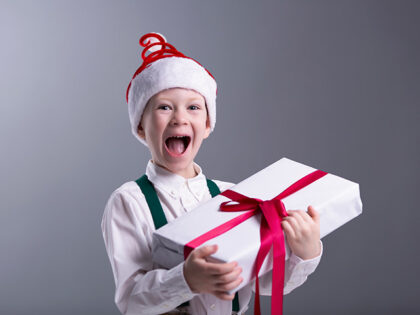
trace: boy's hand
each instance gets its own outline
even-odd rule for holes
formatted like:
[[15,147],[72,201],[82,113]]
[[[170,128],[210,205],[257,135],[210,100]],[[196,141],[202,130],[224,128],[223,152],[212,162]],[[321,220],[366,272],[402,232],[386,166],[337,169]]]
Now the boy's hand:
[[191,290],[195,293],[210,293],[223,300],[233,300],[234,294],[228,295],[226,291],[236,288],[243,280],[243,278],[239,276],[243,269],[237,266],[237,262],[223,263],[212,263],[207,261],[206,257],[217,252],[217,245],[213,245],[211,246],[204,246],[193,250],[184,263],[184,276]]
[[286,235],[286,239],[289,246],[293,253],[304,260],[314,258],[319,255],[321,250],[320,241],[320,218],[318,212],[311,206],[308,207],[308,212],[301,210],[293,210],[287,211],[289,215],[283,219],[281,224]]

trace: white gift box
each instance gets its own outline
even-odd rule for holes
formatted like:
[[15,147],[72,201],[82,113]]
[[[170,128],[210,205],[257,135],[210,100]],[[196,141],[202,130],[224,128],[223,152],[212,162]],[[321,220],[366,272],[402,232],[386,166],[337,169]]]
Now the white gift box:
[[[297,209],[306,210],[310,204],[320,213],[320,230],[321,238],[328,234],[357,216],[362,212],[362,204],[358,184],[332,174],[328,174],[282,200],[287,210]],[[172,268],[184,260],[184,245],[199,236],[235,217],[240,215],[244,212],[223,212],[219,210],[220,203],[231,200],[223,195],[218,195],[195,209],[171,222],[154,232],[153,237],[153,260],[159,265],[165,268]],[[215,261],[225,262],[236,261],[243,271],[241,275],[244,280],[232,293],[238,290],[254,279],[255,262],[260,245],[260,223],[261,217],[258,213],[232,229],[200,245],[218,244],[218,251],[210,257]],[[293,183],[317,169],[283,158],[232,187],[231,190],[252,198],[267,200],[274,198]],[[259,273],[261,275],[271,270],[272,266],[272,250],[265,260]],[[290,251],[286,242],[286,260],[290,256]]]

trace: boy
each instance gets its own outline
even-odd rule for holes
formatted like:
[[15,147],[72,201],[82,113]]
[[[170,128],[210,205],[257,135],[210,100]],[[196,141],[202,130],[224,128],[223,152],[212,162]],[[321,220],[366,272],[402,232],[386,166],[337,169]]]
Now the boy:
[[[152,232],[167,221],[171,221],[211,198],[213,194],[211,183],[216,184],[218,190],[224,191],[234,184],[218,181],[208,181],[194,160],[203,140],[207,138],[214,128],[216,111],[216,83],[212,75],[196,61],[184,55],[167,43],[161,34],[149,33],[140,38],[140,44],[145,47],[142,54],[143,63],[134,75],[127,90],[127,97],[131,127],[133,135],[150,149],[152,158],[148,163],[145,176],[136,181],[127,182],[112,193],[107,203],[102,222],[102,230],[116,285],[115,301],[122,314],[229,314],[246,312],[254,284],[249,284],[240,290],[236,297],[225,292],[236,287],[242,282],[241,269],[236,262],[217,264],[208,262],[205,258],[217,251],[217,246],[204,246],[193,251],[184,262],[169,270],[162,269],[152,262]],[[288,211],[289,216],[283,219],[282,224],[292,255],[285,265],[285,294],[302,284],[318,265],[322,252],[322,245],[319,234],[319,215],[313,208],[309,207],[307,212],[300,210]],[[271,288],[271,272],[260,278],[260,292],[269,296]],[[156,219],[156,214],[160,210],[163,223]],[[153,51],[146,57],[146,51]]]

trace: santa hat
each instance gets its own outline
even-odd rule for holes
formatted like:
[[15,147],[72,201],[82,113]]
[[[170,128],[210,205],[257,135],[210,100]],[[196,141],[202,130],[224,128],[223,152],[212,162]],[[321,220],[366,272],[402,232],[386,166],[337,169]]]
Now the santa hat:
[[[180,52],[173,46],[167,42],[164,36],[158,33],[149,33],[144,35],[140,39],[140,45],[144,47],[141,55],[143,60],[142,64],[134,74],[127,89],[126,96],[132,133],[141,142],[147,146],[147,144],[137,133],[139,124],[146,105],[150,98],[161,91],[171,88],[185,88],[194,90],[202,95],[205,99],[209,117],[211,132],[214,128],[216,120],[216,99],[217,87],[215,79],[208,70],[195,60],[186,56]],[[146,52],[150,52],[147,56],[146,57]]]

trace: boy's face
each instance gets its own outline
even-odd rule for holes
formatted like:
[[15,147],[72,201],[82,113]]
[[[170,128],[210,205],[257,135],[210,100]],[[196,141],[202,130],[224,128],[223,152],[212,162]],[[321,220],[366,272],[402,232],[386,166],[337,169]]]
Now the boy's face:
[[149,101],[143,113],[141,121],[138,130],[138,134],[146,141],[151,152],[153,162],[162,167],[172,172],[187,178],[194,177],[196,174],[193,167],[193,161],[201,145],[203,139],[207,138],[210,132],[210,126],[204,97],[200,94],[192,90],[180,88],[174,88],[162,91],[152,97]]

